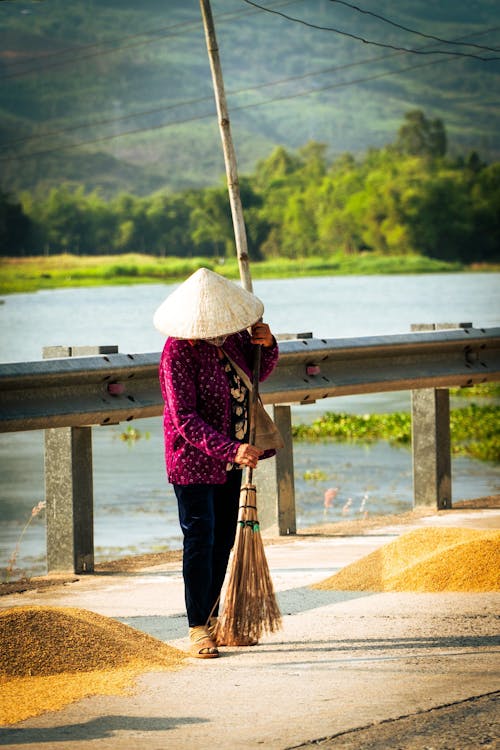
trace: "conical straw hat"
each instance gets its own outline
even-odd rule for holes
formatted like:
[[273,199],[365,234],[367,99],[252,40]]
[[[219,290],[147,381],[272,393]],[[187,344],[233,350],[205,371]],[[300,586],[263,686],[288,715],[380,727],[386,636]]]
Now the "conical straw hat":
[[206,268],[200,268],[176,289],[156,310],[153,320],[154,326],[165,335],[185,339],[203,339],[232,334],[249,327],[261,318],[264,310],[263,304],[256,296],[218,274]]

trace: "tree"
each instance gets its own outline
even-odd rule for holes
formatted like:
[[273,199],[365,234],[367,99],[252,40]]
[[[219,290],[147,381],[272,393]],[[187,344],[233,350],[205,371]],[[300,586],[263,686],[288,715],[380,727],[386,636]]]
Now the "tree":
[[258,163],[254,177],[255,182],[258,188],[264,190],[268,190],[273,184],[282,182],[287,179],[301,167],[301,162],[299,158],[291,154],[284,148],[280,146],[274,150],[268,158]]
[[98,190],[96,190],[86,197],[85,206],[85,210],[87,229],[86,235],[87,237],[86,244],[82,251],[91,254],[109,254],[113,252],[114,246],[114,240],[117,230],[117,225],[116,216],[110,204],[103,200]]
[[313,212],[310,208],[306,196],[295,193],[290,198],[283,216],[282,248],[283,254],[289,257],[305,257],[313,255],[317,252],[317,231]]
[[[328,165],[325,144],[310,142],[292,154],[280,146],[248,176],[241,176],[239,181],[250,257],[257,259],[273,257],[299,257],[368,251],[387,254],[418,253],[446,260],[497,261],[500,244],[500,164],[486,165],[474,151],[462,159],[443,159],[446,149],[446,133],[440,120],[429,120],[419,109],[407,113],[394,145],[369,149],[362,158],[343,153]],[[39,252],[114,253],[137,252],[184,257],[192,255],[234,257],[234,234],[226,184],[216,187],[186,190],[177,194],[158,193],[143,197],[124,194],[107,203],[97,191],[86,195],[82,189],[65,186],[53,189],[49,194],[23,195],[20,203],[0,192],[0,253],[22,253],[32,246]]]
[[427,256],[449,261],[460,260],[465,261],[473,255],[473,217],[466,183],[461,172],[450,170],[443,170],[437,173],[433,173],[422,179],[416,187],[406,214],[406,218],[412,243],[415,249]]
[[198,251],[203,255],[226,256],[231,257],[234,253],[234,235],[227,192],[226,188],[207,188],[198,194],[196,202],[193,203],[190,218],[190,232],[192,240]]
[[310,141],[298,151],[301,160],[303,164],[300,172],[309,184],[314,181],[320,181],[326,173],[327,169],[326,157],[327,145],[313,141]]
[[55,253],[68,252],[79,254],[83,252],[89,252],[93,244],[89,236],[90,228],[86,211],[86,201],[83,187],[73,191],[64,186],[60,188],[53,188],[45,199],[40,199],[33,202],[32,211],[32,218],[41,228],[40,237],[43,244],[43,251]]
[[13,201],[9,194],[0,190],[0,255],[5,256],[17,256],[25,254],[31,247],[32,234],[33,228],[31,220],[26,215],[21,204]]
[[121,194],[112,204],[114,210],[117,216],[117,232],[114,238],[114,247],[115,251],[120,253],[135,252],[145,253],[149,251],[151,240],[147,218],[148,199],[144,199],[134,196],[126,194]]
[[481,170],[476,176],[476,180],[471,189],[471,201],[474,229],[474,260],[483,261],[498,262],[500,258],[500,163],[495,163]]
[[404,155],[436,158],[445,156],[447,148],[447,139],[444,125],[440,119],[428,120],[421,110],[413,110],[406,113],[404,122],[399,129],[396,144],[396,149]]
[[173,195],[158,194],[152,198],[147,209],[147,217],[152,238],[152,243],[149,252],[162,256],[174,256],[185,257],[191,254],[193,243],[190,233],[190,216],[191,212],[190,201],[191,192]]

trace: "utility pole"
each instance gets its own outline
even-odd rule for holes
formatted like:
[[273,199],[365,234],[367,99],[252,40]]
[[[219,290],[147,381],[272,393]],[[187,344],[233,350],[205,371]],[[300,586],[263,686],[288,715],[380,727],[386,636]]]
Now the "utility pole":
[[226,102],[223,79],[212,13],[209,0],[200,0],[200,4],[205,32],[206,42],[214,89],[220,133],[222,142],[229,196],[240,276],[243,288],[253,293],[252,282],[250,272],[247,239],[239,187],[236,156],[232,139],[229,116]]

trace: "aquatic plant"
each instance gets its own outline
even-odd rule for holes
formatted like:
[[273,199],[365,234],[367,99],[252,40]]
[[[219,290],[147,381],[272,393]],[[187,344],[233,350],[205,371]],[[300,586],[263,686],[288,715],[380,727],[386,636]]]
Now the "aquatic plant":
[[[383,440],[396,445],[411,445],[411,414],[404,412],[398,412],[387,414],[369,414],[361,415],[327,412],[310,424],[295,424],[292,429],[293,439],[307,441],[331,440],[368,443]],[[452,452],[456,455],[464,455],[481,460],[496,462],[500,460],[500,432],[498,428],[500,421],[500,407],[494,404],[482,405],[471,403],[467,407],[450,410],[450,425]]]
[[310,481],[317,482],[324,481],[328,478],[327,474],[323,471],[318,469],[311,470],[306,470],[303,475],[303,479],[306,481]]
[[150,432],[144,432],[135,427],[128,425],[126,429],[122,432],[121,432],[119,436],[122,441],[127,443],[130,446],[134,444],[141,439],[146,439],[147,441],[150,437]]

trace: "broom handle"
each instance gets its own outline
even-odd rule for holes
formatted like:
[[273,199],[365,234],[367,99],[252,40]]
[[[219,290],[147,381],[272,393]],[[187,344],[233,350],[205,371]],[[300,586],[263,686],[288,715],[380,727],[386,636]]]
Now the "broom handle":
[[[252,446],[255,442],[256,426],[256,421],[255,417],[256,413],[256,409],[259,393],[260,366],[261,354],[261,345],[254,345],[254,355],[252,379],[252,389],[250,395],[249,414],[250,420],[249,431],[249,442]],[[246,467],[245,480],[245,484],[252,484],[253,480],[253,471],[252,467]]]

